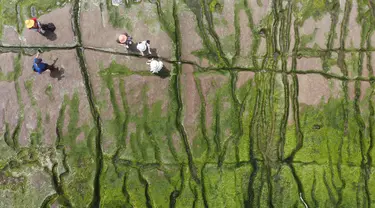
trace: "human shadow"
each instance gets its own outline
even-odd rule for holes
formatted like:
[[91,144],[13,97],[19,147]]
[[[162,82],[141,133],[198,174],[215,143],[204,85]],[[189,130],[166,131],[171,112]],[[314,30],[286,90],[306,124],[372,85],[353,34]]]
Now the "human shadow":
[[48,40],[53,41],[57,39],[57,35],[53,32],[48,30],[46,30],[44,34],[41,34],[48,39]]
[[64,71],[64,69],[60,67],[56,67],[55,64],[56,63],[58,59],[56,59],[53,64],[48,66],[48,70],[50,70],[50,77],[55,78],[56,78],[60,81],[61,79],[65,77],[64,74],[65,69]]
[[53,78],[57,78],[59,81],[66,76],[64,76],[64,71],[66,71],[62,68],[60,67],[56,67],[52,69],[50,69],[50,76]]
[[130,45],[128,45],[127,51],[132,53],[136,53],[140,54],[140,52],[137,48],[137,43],[134,43],[134,42]]
[[147,51],[147,55],[145,56],[152,57],[158,57],[157,50],[156,48],[150,48],[150,50],[151,54],[148,53],[148,51]]
[[164,65],[163,68],[157,73],[155,73],[155,75],[160,77],[160,78],[164,79],[168,77],[170,77],[170,72]]

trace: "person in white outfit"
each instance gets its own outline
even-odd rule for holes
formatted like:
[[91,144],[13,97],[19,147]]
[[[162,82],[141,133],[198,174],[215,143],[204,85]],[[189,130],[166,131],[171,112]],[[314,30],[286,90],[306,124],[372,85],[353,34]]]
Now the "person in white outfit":
[[144,56],[144,52],[148,49],[148,53],[151,54],[150,47],[150,40],[146,40],[146,41],[139,42],[137,45],[137,49],[141,52],[142,56]]
[[153,59],[149,60],[147,63],[149,66],[150,64],[150,71],[153,73],[158,73],[163,67],[163,62]]

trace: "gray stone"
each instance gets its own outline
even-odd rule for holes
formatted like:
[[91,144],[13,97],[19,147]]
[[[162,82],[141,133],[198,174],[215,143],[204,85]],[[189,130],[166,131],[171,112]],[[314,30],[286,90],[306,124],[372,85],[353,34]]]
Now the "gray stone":
[[114,6],[118,6],[122,4],[123,3],[122,0],[112,0],[112,5]]
[[31,9],[31,15],[32,17],[36,17],[36,12],[37,14],[35,6],[31,6],[30,11]]
[[273,56],[274,60],[275,61],[276,61],[280,54],[277,52],[275,52]]
[[18,28],[22,28],[23,26],[23,21],[21,19],[21,9],[19,4],[18,3],[16,8],[17,10],[17,16]]
[[37,50],[35,49],[30,49],[26,48],[23,50],[24,54],[31,56],[35,55],[37,52]]

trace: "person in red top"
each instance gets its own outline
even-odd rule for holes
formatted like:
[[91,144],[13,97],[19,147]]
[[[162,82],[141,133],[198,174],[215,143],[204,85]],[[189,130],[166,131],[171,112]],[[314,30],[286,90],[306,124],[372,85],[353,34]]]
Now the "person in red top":
[[28,29],[33,30],[42,34],[46,33],[45,32],[42,28],[42,24],[36,19],[38,18],[32,18],[30,19],[25,21],[25,24]]

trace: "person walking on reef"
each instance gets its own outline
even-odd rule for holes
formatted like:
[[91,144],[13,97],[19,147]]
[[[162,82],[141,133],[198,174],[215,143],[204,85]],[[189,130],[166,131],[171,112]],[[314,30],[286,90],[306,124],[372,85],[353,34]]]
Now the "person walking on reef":
[[148,49],[148,52],[151,56],[150,45],[150,40],[146,40],[146,41],[139,42],[137,45],[137,49],[140,51],[142,56],[144,56],[144,52]]
[[49,34],[45,32],[55,33],[54,32],[56,28],[54,24],[53,23],[43,24],[35,18],[32,18],[28,20],[25,20],[25,24],[28,29],[31,30],[38,32],[43,35],[46,35]]
[[156,73],[160,72],[162,70],[163,66],[163,62],[153,59],[151,59],[146,62],[150,67],[150,71],[155,74]]
[[33,71],[37,72],[39,74],[43,73],[45,71],[49,68],[49,65],[43,62],[41,58],[39,58],[40,53],[38,52],[36,56],[33,61],[33,65],[32,67]]
[[44,34],[45,32],[46,31],[42,28],[42,24],[36,19],[38,18],[32,18],[28,20],[25,20],[25,24],[28,29],[31,30],[38,32],[41,34]]
[[127,33],[123,33],[125,34],[121,34],[118,38],[117,42],[122,45],[126,45],[125,46],[128,50],[129,46],[131,46],[133,42],[132,41],[132,37]]

